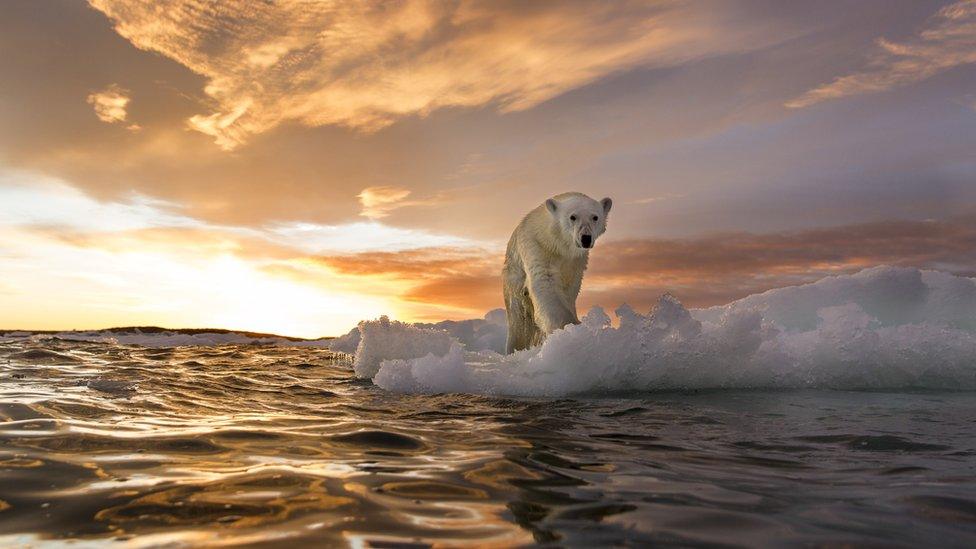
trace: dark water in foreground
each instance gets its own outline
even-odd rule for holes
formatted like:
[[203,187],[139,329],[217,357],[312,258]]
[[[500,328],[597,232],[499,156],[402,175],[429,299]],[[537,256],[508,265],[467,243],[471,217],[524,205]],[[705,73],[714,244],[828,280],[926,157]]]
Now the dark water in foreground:
[[551,545],[806,546],[974,546],[976,536],[976,393],[728,392],[597,397],[555,401],[459,396],[394,395],[352,378],[347,368],[323,350],[240,346],[152,349],[94,343],[0,343],[0,546],[59,544],[66,540],[120,546],[314,543],[387,547],[395,544]]

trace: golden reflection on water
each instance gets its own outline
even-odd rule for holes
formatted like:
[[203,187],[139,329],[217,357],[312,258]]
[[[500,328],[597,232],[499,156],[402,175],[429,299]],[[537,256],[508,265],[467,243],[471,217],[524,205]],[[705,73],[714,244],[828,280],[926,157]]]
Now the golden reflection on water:
[[[346,483],[345,489],[390,511],[397,522],[409,524],[424,531],[439,532],[435,546],[450,546],[456,544],[477,542],[479,546],[499,547],[531,543],[534,536],[503,516],[509,511],[502,502],[483,502],[467,500],[487,499],[488,495],[480,490],[444,483],[413,481],[401,483],[388,483],[377,489],[371,489],[365,485],[356,483]],[[371,543],[382,541],[393,543],[417,543],[418,537],[376,536],[375,532],[361,533],[346,531],[343,536],[355,547],[367,547]]]
[[349,498],[332,496],[327,493],[323,479],[286,477],[278,475],[250,476],[201,485],[175,487],[132,499],[120,505],[99,511],[94,518],[120,526],[133,522],[140,524],[192,525],[212,522],[234,528],[249,528],[283,521],[299,513],[329,511],[353,502]]
[[[969,546],[975,482],[967,460],[976,444],[971,427],[976,420],[976,396],[766,393],[680,395],[637,399],[517,400],[465,395],[393,395],[352,377],[347,365],[325,350],[250,346],[150,349],[99,343],[0,341],[0,546],[102,546],[119,542],[124,547],[258,545],[382,546],[392,544],[504,547],[543,543],[584,546],[643,545],[760,544],[774,538],[791,545],[921,543],[938,537],[948,545]],[[937,439],[911,440],[935,425],[945,428]],[[805,511],[826,502],[838,502],[816,517]]]
[[[221,545],[300,537],[364,546],[386,540],[421,540],[450,545],[467,541],[495,547],[531,543],[534,535],[516,522],[499,492],[511,492],[511,479],[539,479],[539,475],[503,459],[493,450],[466,444],[471,421],[438,413],[436,405],[427,410],[388,407],[383,396],[355,381],[328,351],[266,348],[139,349],[107,345],[49,342],[55,349],[8,353],[31,358],[7,363],[5,384],[0,386],[0,477],[17,487],[9,501],[0,500],[0,527],[5,517],[28,517],[33,507],[43,511],[42,522],[27,520],[24,529],[39,528],[31,539],[0,533],[0,542],[29,539],[29,546],[66,537],[78,541],[114,539],[133,546],[171,543]],[[503,434],[488,432],[493,448],[524,448],[531,445]],[[38,470],[18,484],[16,470]],[[401,427],[395,432],[386,427],[394,417]]]

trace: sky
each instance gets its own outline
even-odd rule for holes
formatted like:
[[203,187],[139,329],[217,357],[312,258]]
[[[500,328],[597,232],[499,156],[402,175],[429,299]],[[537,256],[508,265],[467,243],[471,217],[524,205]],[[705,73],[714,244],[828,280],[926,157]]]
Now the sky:
[[522,216],[549,197],[570,190],[615,200],[607,232],[593,251],[578,305],[647,309],[666,291],[691,307],[722,304],[750,294],[884,263],[976,274],[976,0],[838,0],[787,3],[776,0],[523,1],[239,1],[8,0],[0,9],[0,329],[89,329],[131,325],[244,329],[307,337],[344,334],[360,320],[386,314],[405,321],[475,318],[502,304],[499,272],[507,239]]

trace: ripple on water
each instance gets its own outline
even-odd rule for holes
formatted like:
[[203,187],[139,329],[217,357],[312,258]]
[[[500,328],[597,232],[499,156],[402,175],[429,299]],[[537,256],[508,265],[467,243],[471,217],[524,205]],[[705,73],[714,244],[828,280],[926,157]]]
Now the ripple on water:
[[232,524],[237,527],[253,527],[280,522],[300,514],[329,511],[350,503],[352,499],[333,496],[328,493],[321,479],[291,475],[287,482],[269,483],[260,478],[228,479],[216,483],[182,486],[156,491],[100,511],[95,519],[119,524],[134,523],[143,527],[151,525],[196,525],[209,523]]
[[230,451],[230,448],[213,443],[204,436],[147,437],[129,436],[122,437],[104,436],[87,433],[81,433],[64,430],[52,435],[50,431],[26,437],[17,437],[18,433],[10,433],[0,430],[0,435],[4,436],[8,444],[52,453],[86,455],[91,457],[101,454],[134,453],[138,451],[147,452],[159,452],[171,454],[191,454],[195,455],[216,454]]
[[50,415],[40,411],[30,404],[15,402],[0,402],[0,421],[4,422],[17,421],[28,419],[51,419]]
[[364,430],[355,432],[331,436],[331,440],[340,444],[361,447],[365,449],[398,450],[411,451],[425,449],[424,443],[416,438],[394,432],[379,430]]
[[941,393],[936,395],[810,392],[716,392],[554,400],[455,395],[402,395],[389,393],[351,375],[347,365],[325,349],[237,346],[154,349],[99,343],[0,341],[0,545],[125,541],[137,546],[248,544],[312,546],[527,546],[692,546],[711,545],[860,546],[922,545],[976,546],[976,480],[971,459],[976,453],[976,395]]
[[927,495],[920,495],[906,498],[905,502],[911,507],[913,513],[929,518],[953,523],[962,522],[976,524],[976,500],[954,497]]
[[483,490],[444,482],[430,481],[400,481],[383,484],[378,490],[391,494],[412,499],[431,499],[444,500],[467,499],[488,499],[488,494]]
[[273,432],[267,430],[247,429],[224,429],[214,432],[212,437],[216,439],[230,441],[279,441],[287,438],[286,435]]
[[93,379],[85,381],[85,385],[92,389],[106,393],[116,395],[126,395],[136,390],[136,384],[129,380],[109,379]]
[[888,435],[855,435],[843,434],[841,435],[827,435],[805,436],[796,437],[797,440],[809,442],[831,444],[841,444],[852,450],[857,450],[881,452],[913,452],[944,451],[951,450],[950,446],[912,441],[903,437]]
[[68,354],[62,353],[47,349],[41,348],[33,348],[8,355],[8,358],[13,359],[22,360],[28,362],[63,363],[77,363],[83,361],[79,358]]

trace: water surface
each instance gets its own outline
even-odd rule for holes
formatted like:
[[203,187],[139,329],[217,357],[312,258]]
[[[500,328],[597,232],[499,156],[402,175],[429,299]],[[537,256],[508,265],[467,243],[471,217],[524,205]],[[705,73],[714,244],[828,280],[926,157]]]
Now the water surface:
[[818,546],[842,545],[967,547],[976,544],[976,397],[972,392],[888,393],[825,391],[743,391],[598,395],[559,400],[393,394],[351,376],[347,362],[326,350],[234,345],[166,349],[50,340],[0,342],[0,544],[46,545],[70,541],[120,546],[314,543],[384,547],[397,544],[535,545]]

